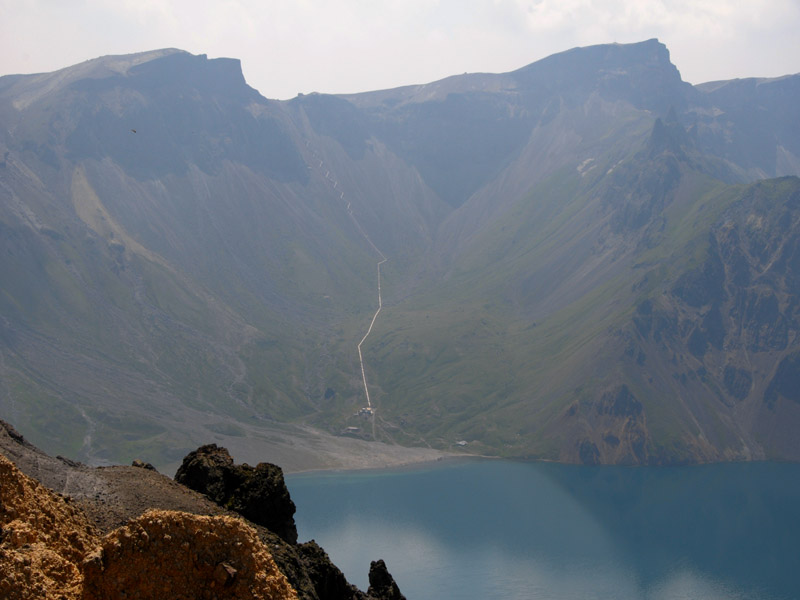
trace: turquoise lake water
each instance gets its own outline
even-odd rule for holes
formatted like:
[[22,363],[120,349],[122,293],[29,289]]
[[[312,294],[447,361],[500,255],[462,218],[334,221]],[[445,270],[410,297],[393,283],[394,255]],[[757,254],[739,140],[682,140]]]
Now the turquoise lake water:
[[296,508],[299,540],[315,539],[352,582],[366,591],[369,561],[382,557],[408,600],[457,599],[793,599],[800,598],[800,465],[775,463],[727,464],[669,468],[588,467],[504,461],[445,462],[409,470],[300,474],[286,477]]

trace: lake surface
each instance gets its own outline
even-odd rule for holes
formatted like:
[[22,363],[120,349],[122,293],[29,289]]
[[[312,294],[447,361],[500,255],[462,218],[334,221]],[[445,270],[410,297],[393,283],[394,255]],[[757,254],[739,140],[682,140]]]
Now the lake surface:
[[287,483],[297,507],[296,519],[300,540],[316,539],[353,584],[366,591],[369,562],[382,557],[408,600],[459,599],[787,599],[800,598],[800,465],[773,463],[728,464],[670,468],[589,467],[504,461],[445,462],[409,470],[304,474],[287,476]]

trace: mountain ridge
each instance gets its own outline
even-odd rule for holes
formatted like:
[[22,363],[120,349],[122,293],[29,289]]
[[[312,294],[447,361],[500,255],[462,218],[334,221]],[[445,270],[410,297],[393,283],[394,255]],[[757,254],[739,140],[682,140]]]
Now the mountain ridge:
[[[23,83],[47,80],[41,76],[0,77],[0,230],[4,241],[0,303],[0,410],[58,451],[92,461],[142,456],[159,465],[172,463],[209,432],[229,446],[290,424],[316,427],[335,435],[456,451],[464,440],[472,452],[584,462],[678,462],[800,456],[784,432],[774,444],[766,438],[773,414],[792,414],[781,383],[790,369],[796,319],[791,299],[792,261],[778,256],[771,265],[784,270],[770,282],[779,308],[769,313],[787,330],[786,346],[759,346],[760,358],[746,369],[734,318],[747,283],[726,261],[721,299],[695,306],[696,270],[706,256],[724,206],[741,205],[763,179],[763,202],[775,202],[791,225],[780,233],[794,240],[793,180],[767,179],[800,174],[797,97],[800,75],[762,81],[693,86],[682,81],[663,43],[651,41],[573,49],[508,73],[454,76],[431,84],[350,95],[309,94],[287,101],[267,100],[246,84],[237,61],[168,50],[105,60],[131,66],[84,79],[85,65],[57,72],[70,83],[30,101]],[[375,249],[389,259],[382,267],[384,308],[365,347],[365,370],[377,411],[367,415],[356,347],[375,311]],[[648,301],[653,322],[670,322],[670,343],[642,326]],[[744,236],[728,249],[754,260]],[[762,205],[752,207],[777,228],[782,222]]]

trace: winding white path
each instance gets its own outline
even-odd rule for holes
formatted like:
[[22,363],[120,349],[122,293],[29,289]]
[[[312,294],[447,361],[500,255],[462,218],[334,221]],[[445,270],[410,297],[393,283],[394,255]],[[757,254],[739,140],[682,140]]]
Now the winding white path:
[[388,260],[381,254],[383,258],[377,263],[378,285],[378,308],[374,315],[367,331],[357,346],[361,369],[362,377],[367,403],[367,407],[372,411],[372,407],[366,378],[363,358],[361,349],[362,345],[370,334],[382,307],[381,284],[381,265],[385,263]]
[[[367,408],[371,411],[373,410],[366,377],[364,361],[362,351],[362,346],[367,339],[371,332],[382,307],[381,280],[381,267],[388,259],[373,242],[362,227],[359,221],[352,210],[351,203],[347,201],[346,206],[346,210],[359,232],[377,254],[381,258],[377,264],[377,285],[378,307],[372,318],[368,329],[363,337],[360,341],[357,346],[363,385],[367,402]],[[327,168],[324,178],[329,181],[333,182],[333,190],[340,191],[340,199],[343,200],[345,195],[343,191],[337,190],[338,182],[334,177],[331,177],[331,171]],[[318,168],[323,169],[324,162],[312,148],[311,152],[316,159],[320,160]],[[306,148],[310,144],[306,141]]]

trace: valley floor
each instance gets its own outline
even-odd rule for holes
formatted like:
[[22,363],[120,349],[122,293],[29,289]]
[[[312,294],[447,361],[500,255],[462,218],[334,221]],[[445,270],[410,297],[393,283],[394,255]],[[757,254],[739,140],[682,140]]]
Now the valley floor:
[[[286,474],[306,471],[370,469],[393,467],[435,461],[458,455],[434,449],[406,447],[331,435],[310,427],[286,425],[276,425],[267,429],[253,427],[243,437],[212,435],[202,443],[214,443],[226,447],[237,462],[246,462],[252,465],[262,462],[269,462],[280,466]],[[162,473],[173,474],[179,463],[157,466]]]

